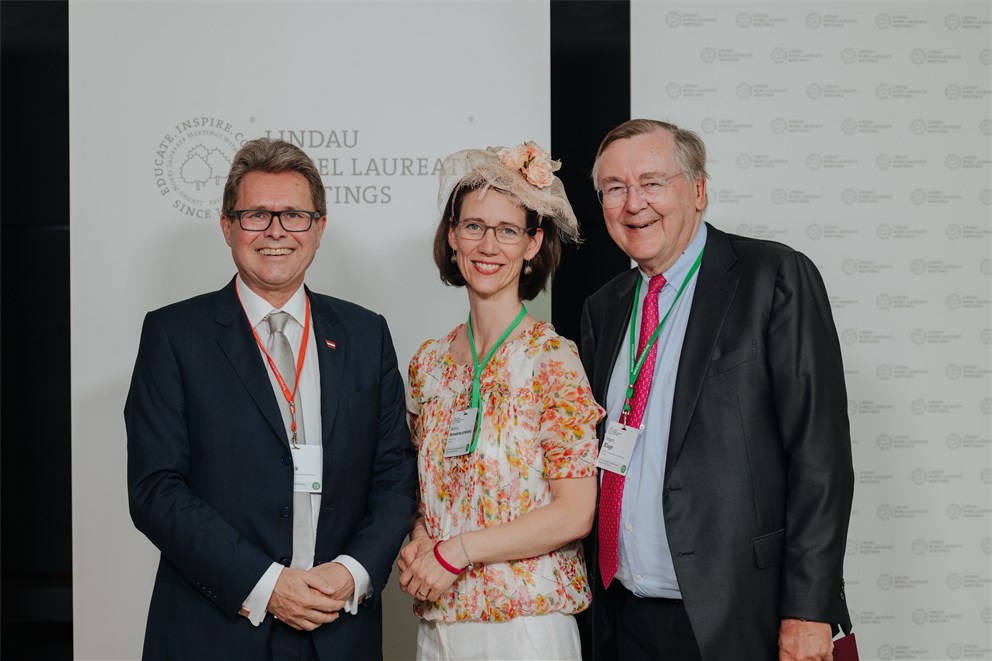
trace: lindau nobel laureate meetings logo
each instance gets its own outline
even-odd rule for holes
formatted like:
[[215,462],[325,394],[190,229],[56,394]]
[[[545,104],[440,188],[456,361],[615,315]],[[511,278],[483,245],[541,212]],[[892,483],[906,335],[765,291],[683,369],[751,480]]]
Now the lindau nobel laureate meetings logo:
[[199,116],[186,119],[178,123],[162,137],[155,150],[153,165],[154,183],[161,197],[167,200],[171,207],[182,216],[201,219],[212,219],[217,217],[221,204],[224,186],[233,156],[245,141],[244,134],[233,128],[232,124],[218,117]]

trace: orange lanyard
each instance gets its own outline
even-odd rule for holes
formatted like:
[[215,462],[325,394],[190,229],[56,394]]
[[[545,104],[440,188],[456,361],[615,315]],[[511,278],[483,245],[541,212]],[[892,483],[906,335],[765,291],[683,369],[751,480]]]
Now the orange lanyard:
[[[308,344],[310,313],[310,306],[309,299],[305,295],[306,307],[304,329],[297,362],[294,388],[291,392],[272,358],[261,341],[256,330],[252,326],[252,332],[260,349],[265,356],[271,369],[290,408],[291,417],[292,445],[296,447],[297,429],[295,397],[299,384]],[[236,286],[235,289],[247,317],[247,312]]]

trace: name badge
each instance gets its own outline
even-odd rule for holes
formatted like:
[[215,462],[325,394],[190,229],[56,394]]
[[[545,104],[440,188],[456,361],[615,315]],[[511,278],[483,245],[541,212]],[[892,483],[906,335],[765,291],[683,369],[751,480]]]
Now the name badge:
[[626,426],[614,421],[608,425],[596,465],[599,468],[625,476],[629,468],[631,456],[640,433],[640,429],[630,426]]
[[291,449],[294,466],[294,492],[311,493],[322,493],[322,445],[300,445]]
[[469,452],[475,428],[478,412],[477,407],[454,412],[446,441],[444,454],[445,458],[465,455]]

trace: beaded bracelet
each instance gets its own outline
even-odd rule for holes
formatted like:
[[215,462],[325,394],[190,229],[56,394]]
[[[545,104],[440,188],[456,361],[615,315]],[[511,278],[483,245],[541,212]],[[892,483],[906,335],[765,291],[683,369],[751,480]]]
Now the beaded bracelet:
[[439,550],[440,541],[434,545],[433,551],[435,558],[442,567],[449,572],[455,575],[461,575],[464,569],[458,569],[446,561],[442,556]]

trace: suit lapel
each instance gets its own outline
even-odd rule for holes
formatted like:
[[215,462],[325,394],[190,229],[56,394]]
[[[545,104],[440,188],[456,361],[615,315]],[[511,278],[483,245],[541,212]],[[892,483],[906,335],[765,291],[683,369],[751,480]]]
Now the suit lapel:
[[602,334],[598,346],[603,348],[596,352],[595,381],[592,385],[594,395],[599,402],[605,402],[612,373],[624,341],[629,324],[630,312],[634,303],[634,286],[640,273],[635,267],[616,283],[613,290],[615,298],[611,298],[605,315]]
[[288,448],[289,444],[280,410],[250,325],[236,294],[234,280],[219,293],[215,321],[225,328],[217,338],[218,343],[271,428]]
[[348,345],[343,326],[337,313],[326,301],[316,296],[308,288],[306,292],[310,301],[315,344],[319,362],[321,397],[321,418],[322,444],[326,453],[330,448],[330,440],[342,394],[342,378],[345,355]]
[[728,271],[736,259],[726,234],[707,224],[707,237],[703,259],[701,263],[679,363],[672,410],[672,418],[666,464],[666,480],[679,456],[686,439],[686,435],[717,340],[722,332],[725,319],[738,285],[739,275]]

